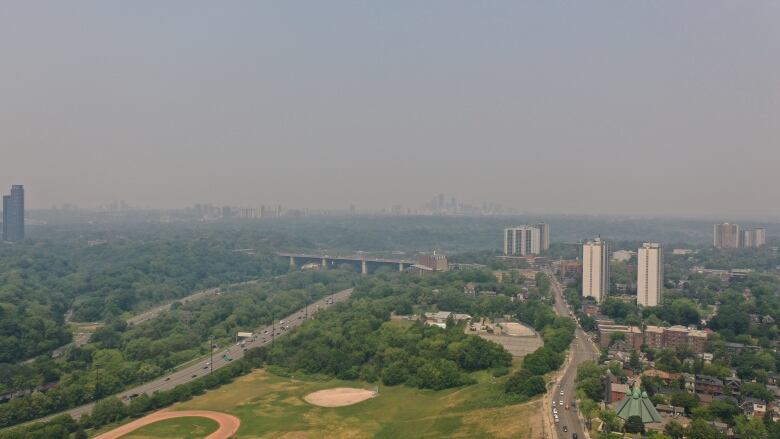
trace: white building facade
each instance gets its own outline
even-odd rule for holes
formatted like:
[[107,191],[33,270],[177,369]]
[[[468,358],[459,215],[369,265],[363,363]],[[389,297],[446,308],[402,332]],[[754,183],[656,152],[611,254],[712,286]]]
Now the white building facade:
[[610,259],[609,254],[609,246],[607,242],[599,238],[589,241],[583,244],[583,268],[582,291],[583,297],[593,297],[599,304],[608,296],[610,275],[609,266]]
[[504,229],[504,255],[509,256],[526,256],[537,255],[541,252],[540,231],[538,228],[526,226],[521,226]]
[[663,284],[664,277],[663,270],[663,254],[662,245],[655,243],[645,243],[638,250],[637,283],[637,304],[646,307],[654,307],[662,304]]

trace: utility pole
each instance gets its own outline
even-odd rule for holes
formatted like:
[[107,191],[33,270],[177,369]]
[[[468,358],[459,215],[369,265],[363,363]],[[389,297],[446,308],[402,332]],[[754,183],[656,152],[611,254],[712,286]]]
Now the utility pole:
[[273,311],[272,312],[272,346],[274,345],[275,335],[275,315]]
[[99,365],[95,364],[94,367],[95,367],[96,375],[95,398],[96,399],[97,399],[99,395]]

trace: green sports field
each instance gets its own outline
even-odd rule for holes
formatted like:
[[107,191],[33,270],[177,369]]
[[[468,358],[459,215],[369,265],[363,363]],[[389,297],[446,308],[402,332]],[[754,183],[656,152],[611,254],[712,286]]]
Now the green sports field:
[[[400,386],[379,388],[379,396],[351,406],[336,408],[314,407],[303,400],[304,396],[314,391],[336,387],[361,387],[373,389],[374,384],[328,379],[306,376],[282,377],[263,370],[258,370],[227,385],[186,402],[175,405],[172,410],[203,409],[228,412],[239,417],[242,423],[236,438],[315,438],[328,437],[351,438],[463,438],[477,437],[534,439],[544,437],[540,400],[520,404],[502,399],[503,379],[496,379],[486,373],[477,374],[478,384],[461,388],[442,391],[427,391]],[[149,426],[131,437],[194,437],[185,435],[192,420],[185,418]],[[151,430],[158,427],[171,429],[177,436]]]
[[214,421],[206,418],[190,417],[165,420],[141,428],[123,437],[122,439],[150,439],[155,438],[178,439],[200,439],[217,430],[218,424]]

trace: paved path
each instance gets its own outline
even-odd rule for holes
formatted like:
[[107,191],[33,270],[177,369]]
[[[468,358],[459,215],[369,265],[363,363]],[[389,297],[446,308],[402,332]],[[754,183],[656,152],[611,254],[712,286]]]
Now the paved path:
[[162,410],[136,420],[103,434],[99,435],[94,439],[117,439],[137,429],[163,420],[186,417],[202,417],[214,420],[219,424],[219,428],[204,439],[226,439],[232,436],[238,429],[240,425],[240,420],[235,416],[220,412],[200,410],[182,411],[172,411]]

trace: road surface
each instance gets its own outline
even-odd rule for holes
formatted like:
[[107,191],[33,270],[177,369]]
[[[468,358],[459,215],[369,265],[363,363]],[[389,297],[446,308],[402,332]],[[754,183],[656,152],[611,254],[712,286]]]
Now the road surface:
[[[207,297],[222,294],[222,288],[216,287],[207,289],[198,291],[189,295],[155,307],[133,316],[126,320],[128,325],[136,325],[147,321],[157,317],[163,312],[168,311],[175,302],[186,303]],[[91,333],[79,333],[74,335],[74,341],[52,350],[52,358],[58,358],[63,355],[66,351],[72,347],[79,347],[88,343]],[[73,312],[70,308],[65,314],[65,323],[72,323],[72,318]],[[257,283],[258,279],[228,285],[226,288],[251,283]],[[34,361],[34,357],[24,362],[26,363]]]
[[[155,307],[144,312],[131,317],[125,321],[130,325],[136,325],[152,319],[156,317],[163,312],[167,311],[171,308],[172,304],[178,302],[183,304],[210,296],[214,296],[223,293],[222,289],[218,287],[214,287],[196,292],[190,295],[172,301],[166,304]],[[230,284],[225,287],[226,289],[235,286],[257,283],[259,280],[251,280],[242,282]]]
[[[217,370],[231,362],[223,359],[223,354],[227,353],[234,361],[243,357],[244,349],[238,345],[233,345],[226,349],[222,348],[213,351],[213,364],[206,366],[212,356],[203,357],[190,366],[120,393],[114,396],[127,400],[144,393],[151,395],[156,391],[167,390],[171,389],[178,385],[187,383],[201,376],[208,374],[212,369]],[[299,310],[287,316],[277,318],[273,325],[259,328],[254,333],[258,335],[254,341],[246,340],[246,349],[268,345],[272,342],[272,329],[276,330],[276,337],[283,336],[303,323],[307,312],[310,317],[318,311],[329,307],[328,301],[332,300],[334,304],[347,300],[354,290],[350,288],[333,294],[311,304],[305,309]],[[91,411],[95,403],[91,403],[63,412],[77,418]],[[282,330],[280,326],[289,326],[288,330]],[[64,413],[59,413],[44,419],[48,419]],[[284,321],[284,325],[280,325],[280,321]]]
[[150,309],[127,319],[126,322],[130,325],[136,325],[152,319],[164,312],[170,310],[173,303],[178,302],[182,303],[182,304],[201,299],[205,297],[216,295],[221,292],[220,288],[211,288],[205,290],[199,291],[190,295],[165,304]]
[[[578,434],[578,439],[585,439],[584,427],[577,416],[577,410],[571,404],[575,397],[576,386],[575,381],[578,365],[587,360],[598,361],[600,354],[598,349],[578,325],[574,333],[576,337],[570,347],[570,357],[566,364],[560,379],[553,388],[553,393],[548,401],[555,401],[559,416],[560,422],[555,424],[554,431],[556,432],[555,437],[562,439],[571,439],[574,433]],[[570,309],[563,299],[563,288],[552,273],[548,272],[547,274],[551,281],[551,286],[555,299],[554,309],[557,314],[569,317]],[[550,412],[554,409],[551,405],[544,408]],[[562,400],[565,407],[559,407]],[[568,432],[562,431],[566,425]],[[569,404],[569,409],[564,408]]]

